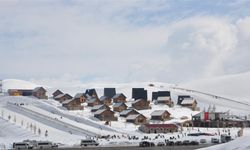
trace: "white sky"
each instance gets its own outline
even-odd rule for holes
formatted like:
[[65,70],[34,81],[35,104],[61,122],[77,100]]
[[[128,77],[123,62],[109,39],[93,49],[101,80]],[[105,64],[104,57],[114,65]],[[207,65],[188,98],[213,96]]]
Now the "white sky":
[[250,1],[216,0],[199,1],[193,0],[180,2],[175,0],[82,0],[10,0],[0,0],[0,70],[0,78],[15,78],[48,82],[65,81],[77,83],[98,81],[106,82],[157,81],[173,83],[187,82],[198,79],[250,71],[249,55],[250,27]]

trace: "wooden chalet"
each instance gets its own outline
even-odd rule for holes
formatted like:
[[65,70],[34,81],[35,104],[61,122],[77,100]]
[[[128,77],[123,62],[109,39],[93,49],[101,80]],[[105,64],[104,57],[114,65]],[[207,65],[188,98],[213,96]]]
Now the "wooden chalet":
[[179,104],[183,107],[186,107],[192,109],[193,111],[197,109],[197,102],[194,98],[190,97],[192,98],[187,98],[183,99],[181,103]]
[[34,90],[28,89],[8,89],[8,92],[9,96],[32,96],[32,91]]
[[93,97],[98,98],[98,97],[97,93],[95,89],[87,89],[85,92],[86,96],[89,97]]
[[66,100],[62,102],[62,106],[68,109],[69,110],[82,110],[85,108],[81,105],[82,103],[83,102],[79,99],[68,99],[70,100]]
[[71,95],[67,94],[59,94],[61,95],[57,95],[54,99],[60,102],[61,103],[66,100],[71,100],[73,97]]
[[126,122],[133,123],[137,125],[146,124],[147,123],[147,119],[144,115],[140,114],[133,114],[135,115],[130,115],[126,117]]
[[111,97],[110,99],[108,96],[103,96],[99,98],[101,99],[100,100],[101,104],[106,104],[104,105],[110,106],[112,103]]
[[52,92],[53,98],[54,100],[55,98],[55,97],[61,94],[63,94],[63,92],[58,89],[53,93]]
[[113,111],[121,112],[122,111],[126,109],[127,109],[127,105],[125,103],[121,102],[119,103],[114,103],[113,106]]
[[116,114],[112,111],[107,109],[102,109],[100,110],[99,110],[94,113],[94,117],[99,119],[101,121],[116,121],[119,119],[113,115]]
[[141,125],[139,128],[139,130],[145,133],[155,133],[153,134],[160,133],[169,133],[178,132],[178,126],[174,124],[143,124],[145,125]]
[[74,97],[74,99],[77,99],[82,103],[86,102],[86,95],[83,93],[77,93]]
[[48,96],[46,94],[47,91],[42,87],[38,87],[36,88],[32,91],[32,95],[37,98],[40,99],[48,99]]
[[138,110],[151,109],[150,104],[149,106],[150,102],[144,99],[139,99],[137,100],[132,103],[132,107]]
[[157,120],[162,121],[169,120],[170,119],[170,115],[172,115],[166,110],[155,110],[155,111],[151,113],[151,120]]
[[114,103],[121,103],[121,102],[125,103],[126,101],[126,97],[123,93],[119,93],[115,95],[112,97]]
[[101,103],[99,99],[95,97],[94,97],[87,99],[86,103],[87,101],[87,106],[92,107],[96,105],[100,105]]
[[99,110],[105,109],[110,110],[110,107],[104,104],[100,104],[102,105],[94,105],[96,106],[92,107],[91,112],[95,112]]
[[173,103],[171,99],[171,97],[167,96],[158,96],[156,101],[158,105],[159,104],[162,104],[170,106],[168,107],[173,107]]
[[127,110],[122,110],[124,111],[120,112],[120,117],[125,117],[125,118],[129,116],[130,115],[135,115],[140,113],[134,109],[125,109]]

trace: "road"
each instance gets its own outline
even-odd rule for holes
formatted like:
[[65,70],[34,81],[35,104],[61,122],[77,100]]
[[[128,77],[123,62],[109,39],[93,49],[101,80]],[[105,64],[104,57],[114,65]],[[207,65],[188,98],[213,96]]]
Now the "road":
[[59,120],[50,118],[50,117],[44,115],[33,111],[20,106],[15,105],[10,103],[6,103],[8,104],[4,107],[7,109],[17,113],[21,114],[39,122],[40,122],[51,127],[53,127],[59,130],[66,131],[76,135],[87,136],[85,135],[93,137],[98,135],[92,132],[78,127],[68,123],[63,122]]
[[131,146],[115,147],[92,147],[72,148],[73,147],[69,148],[59,148],[59,150],[129,150],[127,149],[132,150],[185,150],[183,149],[188,150],[192,150],[206,147],[213,146],[210,144],[201,144],[203,145],[185,146],[169,146],[157,147],[159,146],[151,147],[147,147]]

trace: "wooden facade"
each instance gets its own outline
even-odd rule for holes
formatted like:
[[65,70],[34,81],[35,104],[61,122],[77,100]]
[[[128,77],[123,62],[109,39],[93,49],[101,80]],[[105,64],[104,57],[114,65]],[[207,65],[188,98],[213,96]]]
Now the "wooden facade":
[[101,104],[106,104],[104,105],[110,106],[112,103],[112,99],[106,96],[102,96],[101,98],[100,96],[100,100]]
[[82,103],[86,102],[86,97],[84,93],[77,93],[74,97],[74,99],[77,99]]
[[145,133],[155,133],[153,134],[160,133],[169,133],[178,132],[178,126],[174,124],[144,124],[146,125],[141,125],[139,128],[139,130]]
[[194,111],[195,110],[197,109],[197,101],[195,99],[191,98],[184,98],[186,99],[182,100],[183,101],[179,104],[183,107],[185,107],[189,108]]
[[117,94],[112,97],[114,103],[122,103],[120,102],[126,103],[126,96],[124,94],[120,93]]
[[140,114],[136,114],[134,115],[130,115],[127,117],[126,118],[126,122],[133,123],[137,125],[146,124],[147,123],[147,119],[144,115]]
[[157,100],[157,104],[162,104],[170,106],[168,107],[173,107],[173,103],[171,99],[171,97],[167,96],[158,96]]
[[143,99],[139,99],[137,100],[132,103],[132,107],[138,110],[151,109],[150,104],[149,106],[150,102],[148,101]]
[[58,90],[55,91],[52,95],[53,95],[53,99],[55,99],[55,97],[61,94],[63,94],[63,92],[58,89]]
[[66,100],[62,102],[62,106],[68,109],[69,110],[83,110],[84,108],[81,104],[83,103],[79,100],[81,99],[69,99],[71,100]]
[[155,110],[155,111],[151,113],[151,120],[157,120],[162,121],[169,120],[170,119],[170,115],[172,115],[166,110]]
[[97,118],[101,121],[116,121],[119,119],[113,115],[115,114],[113,111],[105,109],[101,109],[103,110],[99,110],[94,113],[94,117]]
[[48,96],[46,94],[47,91],[42,87],[38,87],[36,88],[32,91],[32,95],[37,98],[40,99],[48,99]]
[[91,97],[93,98],[87,99],[86,103],[87,101],[87,106],[92,107],[94,107],[96,105],[100,105],[101,103],[99,99],[95,97]]
[[118,112],[122,112],[123,110],[127,109],[127,105],[125,103],[121,102],[122,103],[115,103],[113,106],[113,110]]

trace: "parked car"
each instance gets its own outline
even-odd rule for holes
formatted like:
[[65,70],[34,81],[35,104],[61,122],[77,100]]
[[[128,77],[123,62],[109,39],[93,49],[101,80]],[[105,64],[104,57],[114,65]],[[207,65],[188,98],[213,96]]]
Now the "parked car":
[[190,145],[190,141],[189,140],[185,140],[181,143],[184,145]]
[[96,141],[91,139],[83,139],[85,140],[81,140],[80,146],[97,146],[100,144]]
[[53,143],[52,145],[52,142],[48,141],[38,141],[37,140],[36,145],[35,147],[39,149],[46,149],[55,147]]
[[158,141],[157,146],[165,146],[165,143],[163,142],[159,142]]
[[200,143],[205,144],[203,143],[207,143],[206,139],[200,139]]
[[152,142],[145,141],[141,141],[139,144],[139,147],[152,147],[156,145]]
[[20,150],[25,149],[23,150],[28,149],[33,149],[33,146],[31,145],[27,142],[15,142],[17,143],[13,143],[13,149],[18,150]]
[[215,143],[218,144],[219,143],[219,139],[217,138],[211,138],[211,143]]
[[222,134],[221,137],[221,142],[223,143],[228,142],[232,140],[231,136],[224,134]]
[[176,140],[175,145],[180,146],[178,145],[182,145],[182,141],[177,141]]
[[197,141],[192,141],[191,140],[190,145],[199,145],[199,142]]
[[174,146],[175,143],[172,141],[167,141],[166,145],[169,146]]

